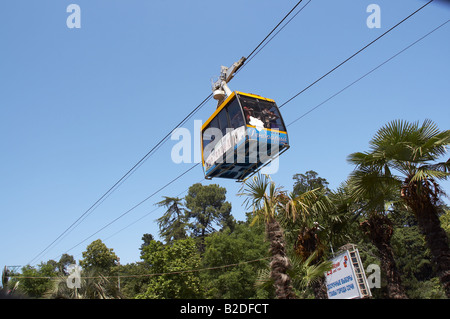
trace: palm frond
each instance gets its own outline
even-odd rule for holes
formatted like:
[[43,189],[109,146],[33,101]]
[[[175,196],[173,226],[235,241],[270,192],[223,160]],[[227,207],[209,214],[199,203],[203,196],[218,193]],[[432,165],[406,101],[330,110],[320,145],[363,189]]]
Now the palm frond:
[[273,282],[274,282],[270,275],[270,269],[268,265],[266,266],[268,267],[261,269],[258,270],[258,274],[255,282],[255,286],[261,288],[268,288],[272,286],[273,286]]
[[447,173],[450,173],[450,159],[449,159],[445,162],[440,162],[433,164],[427,164],[422,166],[422,169],[425,169],[439,171]]
[[419,126],[418,122],[413,122],[413,123],[403,120],[395,120],[388,123],[382,127],[377,131],[375,135],[369,143],[372,149],[377,149],[385,147],[387,145],[395,145],[406,141],[410,141],[418,137],[417,131]]
[[450,130],[440,131],[437,125],[427,118],[420,126],[418,122],[411,123],[403,120],[392,121],[381,128],[370,142],[371,149],[373,154],[378,151],[382,153],[388,159],[399,161],[407,161],[415,163],[421,163],[435,160],[440,156],[446,154],[446,146],[450,144]]
[[301,290],[305,289],[312,284],[320,279],[324,274],[324,273],[332,268],[332,261],[326,261],[315,264],[313,262],[317,256],[317,251],[312,254],[304,261],[298,256],[294,255],[291,259],[292,267],[290,271],[291,278],[293,279],[293,283],[296,288]]
[[245,203],[247,208],[260,209],[262,206],[262,202],[264,199],[268,185],[269,185],[270,181],[269,177],[266,175],[256,175],[251,178],[246,180],[242,183],[241,188],[238,194],[240,196],[246,196]]
[[238,194],[240,196],[246,196],[244,203],[247,209],[251,208],[255,216],[258,215],[264,217],[265,221],[275,218],[279,208],[281,207],[286,196],[285,192],[272,181],[268,175],[263,175],[259,174],[248,180],[244,181]]
[[412,178],[411,177],[410,183],[428,180],[429,179],[435,179],[439,180],[446,179],[450,174],[449,172],[445,172],[440,170],[434,170],[424,166],[425,167],[420,167],[415,173]]
[[351,173],[348,182],[348,186],[350,193],[350,198],[355,202],[361,202],[365,203],[364,211],[376,211],[380,212],[385,211],[386,203],[398,201],[399,199],[402,182],[400,178],[389,174],[385,174],[367,167],[356,170]]

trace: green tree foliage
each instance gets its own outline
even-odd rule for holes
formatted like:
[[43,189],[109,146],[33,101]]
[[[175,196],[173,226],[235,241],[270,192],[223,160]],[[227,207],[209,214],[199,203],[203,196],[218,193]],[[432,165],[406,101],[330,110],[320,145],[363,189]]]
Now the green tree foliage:
[[201,298],[203,294],[198,272],[192,271],[199,268],[201,264],[201,259],[193,238],[177,240],[165,245],[159,241],[151,241],[143,250],[141,258],[150,266],[150,274],[154,274],[148,278],[147,290],[136,297],[140,299],[168,299],[183,298],[188,299],[197,298]]
[[283,224],[287,237],[288,246],[291,250],[294,269],[294,286],[303,297],[309,293],[307,288],[312,287],[315,297],[319,299],[326,298],[326,292],[323,275],[319,272],[328,266],[329,249],[333,241],[341,240],[346,238],[346,228],[349,217],[347,204],[341,200],[346,196],[340,196],[339,192],[333,193],[328,187],[328,181],[320,176],[316,171],[308,171],[304,174],[295,174],[293,178],[295,180],[293,193],[291,195],[299,213],[297,218],[283,218]]
[[81,267],[85,270],[94,270],[104,275],[109,275],[113,267],[117,265],[118,261],[118,257],[114,252],[112,248],[108,248],[100,239],[94,241],[89,245],[87,247],[86,251],[82,253],[83,259],[79,263]]
[[63,254],[57,264],[58,269],[59,273],[64,275],[68,275],[67,268],[69,265],[77,263],[72,255],[64,254]]
[[294,190],[292,194],[293,202],[297,207],[296,209],[299,213],[297,217],[293,218],[283,218],[283,226],[286,230],[287,237],[296,254],[304,261],[315,252],[317,261],[321,259],[327,246],[324,241],[326,233],[322,230],[329,229],[332,225],[332,218],[335,207],[328,196],[331,191],[327,188],[328,183],[326,179],[319,176],[317,172],[311,170],[303,174],[295,174],[293,178],[296,181],[293,186]]
[[315,189],[320,189],[324,191],[324,193],[328,193],[329,191],[328,187],[329,183],[325,178],[318,176],[318,173],[312,170],[310,170],[302,174],[295,174],[293,177],[294,181],[293,191],[294,195],[302,194]]
[[193,236],[200,239],[200,250],[204,251],[204,242],[206,235],[207,235],[217,230],[217,227],[223,228],[232,226],[234,222],[234,218],[231,214],[231,204],[226,201],[226,189],[216,184],[213,184],[205,186],[199,183],[196,183],[190,187],[188,193],[185,197],[185,205],[188,211],[187,215],[190,221],[190,226]]
[[[377,178],[378,173],[376,168],[370,167],[371,168],[355,169],[351,174],[348,183],[351,193],[351,198],[355,203],[359,203],[361,207],[360,214],[364,217],[360,222],[360,226],[364,233],[367,237],[377,249],[381,267],[387,279],[387,290],[389,298],[398,299],[405,299],[407,297],[395,259],[391,244],[391,240],[393,233],[393,226],[388,216],[390,212],[389,208],[400,200],[400,193],[396,183],[376,182],[372,182]],[[367,180],[371,180],[368,184]]]
[[425,236],[421,233],[416,220],[408,211],[397,206],[392,215],[390,216],[394,225],[394,234],[392,238],[392,245],[397,264],[402,274],[402,280],[409,298],[434,299],[445,298],[445,293],[440,284],[436,273],[432,264],[430,252],[426,245]]
[[142,251],[144,247],[148,245],[153,239],[154,241],[154,238],[152,234],[145,233],[142,237],[143,242],[140,248],[141,252]]
[[141,261],[123,265],[119,265],[114,268],[114,272],[120,277],[120,294],[126,299],[132,299],[143,292],[147,291],[148,285],[150,279],[148,275],[151,273],[151,268],[145,261]]
[[450,207],[447,205],[443,204],[442,206],[441,204],[441,211],[440,220],[441,226],[445,231],[446,232],[448,237],[450,238]]
[[13,285],[18,282],[18,292],[21,293],[30,298],[41,298],[46,291],[52,287],[52,278],[56,278],[57,274],[57,271],[55,267],[56,263],[52,260],[46,263],[42,263],[35,267],[29,265],[22,267],[20,276],[13,279],[11,285]]
[[[256,261],[263,258],[267,255],[268,248],[268,243],[264,241],[264,229],[261,227],[249,227],[249,222],[236,224],[232,233],[230,229],[227,229],[222,232],[217,232],[206,238],[206,249],[202,259],[202,268],[216,268],[210,270],[202,271],[200,275],[206,291],[205,293],[206,297],[220,299],[257,298],[259,295],[258,289],[255,284],[259,270],[266,267],[267,260]],[[230,267],[220,268],[224,265],[234,265]],[[244,261],[255,261],[250,263],[241,263]]]
[[74,260],[73,256],[67,255],[63,255],[58,263],[54,263],[53,267],[57,270],[55,273],[57,277],[53,279],[42,296],[47,298],[68,299],[113,299],[122,298],[119,287],[119,280],[117,270],[119,260],[116,254],[110,249],[99,239],[90,243],[82,254],[83,258],[80,262],[81,269],[80,278],[80,288],[69,288],[67,284],[67,275],[70,275],[67,269],[67,265],[74,264]]

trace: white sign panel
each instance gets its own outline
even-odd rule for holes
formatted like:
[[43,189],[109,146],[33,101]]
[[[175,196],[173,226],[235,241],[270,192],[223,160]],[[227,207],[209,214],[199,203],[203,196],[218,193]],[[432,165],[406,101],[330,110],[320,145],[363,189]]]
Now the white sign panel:
[[351,261],[349,251],[345,251],[345,252],[336,257],[331,260],[333,264],[332,269],[325,273],[327,291],[329,299],[345,299],[360,298],[361,296],[357,283],[355,273]]

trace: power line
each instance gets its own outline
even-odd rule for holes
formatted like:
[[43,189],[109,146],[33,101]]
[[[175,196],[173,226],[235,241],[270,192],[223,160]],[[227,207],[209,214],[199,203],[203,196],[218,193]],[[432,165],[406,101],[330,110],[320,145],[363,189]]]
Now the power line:
[[[108,227],[141,205],[161,191],[186,174],[193,169],[199,165],[201,163],[198,163],[193,166],[185,171],[169,182],[164,185],[147,197],[132,207],[104,226],[83,240],[71,248],[65,251],[65,253],[66,253],[77,247],[100,232]],[[61,253],[61,255],[59,257],[63,255]]]
[[[278,33],[282,31],[298,14],[312,1],[310,0],[294,15],[287,21],[285,25],[284,25],[268,40],[267,40],[270,36],[283,22],[300,4],[303,0],[300,0],[283,18],[269,33],[255,48],[246,58],[246,64],[250,62],[268,43],[270,43],[273,38],[278,35]],[[236,72],[237,74],[242,68],[242,67]]]
[[97,208],[100,203],[101,203],[110,195],[129,177],[164,143],[165,143],[174,130],[178,128],[191,118],[194,114],[206,104],[212,96],[212,92],[181,121],[168,133],[148,152],[130,169],[110,188],[92,205],[52,242],[31,260],[28,264],[30,264],[44,253],[70,230],[76,227],[79,221],[85,218]]
[[[142,216],[138,219],[131,223],[119,230],[114,233],[106,238],[104,239],[107,240],[111,238],[124,230],[130,227],[136,223],[140,221],[148,216],[153,213],[161,207],[158,207],[154,209]],[[177,197],[178,197],[185,193],[190,189],[188,188],[176,195],[174,196]],[[203,179],[199,181],[197,182],[200,183],[201,183]]]
[[287,127],[288,127],[307,115],[312,112],[316,109],[330,100],[343,92],[358,82],[378,69],[399,55],[407,50],[439,29],[449,22],[450,20],[446,21],[434,29],[418,39],[394,55],[366,73],[345,87],[317,105],[306,112],[288,124],[287,123]]
[[[99,202],[97,200],[97,206],[93,209],[82,219],[78,218],[79,224],[85,219],[104,201],[123,183],[141,166],[143,165],[150,155],[154,154],[164,143],[168,141],[170,135],[178,128],[185,123],[199,110],[211,99],[212,95],[211,93],[199,106],[190,113],[175,127],[158,143],[153,147],[151,151],[144,156],[129,172],[133,170],[127,177],[122,180],[116,183],[114,191],[112,191]],[[75,229],[73,228],[67,232],[64,237],[61,238],[61,240],[71,232]]]
[[[107,240],[113,237],[119,233],[130,227],[138,222],[142,220],[159,209],[161,207],[157,207],[150,211],[145,214],[136,220],[124,227],[112,234],[103,240]],[[176,197],[177,197],[186,192],[190,189],[188,188],[176,195]],[[54,257],[54,261],[62,256],[62,254],[55,258]],[[83,242],[90,238],[95,235],[91,235],[90,237],[84,240],[83,241]],[[111,224],[116,221],[113,221],[108,225],[103,228],[105,228]],[[203,179],[197,182],[200,183]],[[82,243],[80,243],[76,245],[78,246]],[[74,248],[76,247],[72,247],[70,250]],[[193,167],[188,170],[195,168]],[[186,172],[182,174],[183,176]],[[119,219],[118,217],[116,220]],[[181,176],[182,175],[178,176],[181,177]],[[101,231],[96,232],[97,233]]]
[[[264,257],[262,258],[230,264],[224,265],[207,267],[203,268],[183,270],[169,272],[159,273],[154,273],[134,275],[121,275],[99,276],[81,276],[80,279],[91,279],[112,278],[129,278],[150,277],[168,275],[174,275],[187,273],[191,273],[210,270],[214,270],[235,267],[242,265],[247,264],[263,261],[268,259],[271,257]],[[30,276],[12,275],[7,277],[22,279],[48,279],[59,280],[59,277],[39,276]]]
[[[66,235],[76,227],[90,214],[130,176],[163,144],[166,142],[173,131],[181,126],[187,121],[211,99],[213,93],[211,93],[195,108],[177,125],[146,154],[125,174],[87,210],[64,231],[60,235],[29,262],[28,264],[30,264],[39,257],[43,255],[46,251],[65,235]],[[300,0],[283,18],[253,50],[246,58],[247,62],[239,69],[241,69],[252,59],[254,55],[258,54],[265,45],[269,42],[305,7],[312,0],[309,0],[307,4],[292,18],[260,49],[259,48],[270,36],[288,17],[300,4],[304,0]],[[188,171],[180,175],[180,177]]]
[[353,58],[376,42],[384,36],[396,28],[404,22],[433,2],[435,0],[431,0],[412,13],[392,27],[374,40],[369,43],[362,48],[346,59],[329,71],[316,80],[296,94],[278,107],[281,108],[285,105],[290,102],[304,92],[316,84],[324,78],[339,68]]

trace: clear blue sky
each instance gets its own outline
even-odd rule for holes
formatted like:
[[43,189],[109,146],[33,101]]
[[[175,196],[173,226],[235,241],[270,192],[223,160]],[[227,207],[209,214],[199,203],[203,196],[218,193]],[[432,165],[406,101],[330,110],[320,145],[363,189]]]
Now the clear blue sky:
[[[298,0],[162,1],[126,0],[21,1],[3,0],[0,4],[0,205],[1,222],[0,265],[26,265],[81,215],[180,121],[210,93],[210,79],[219,75],[220,65],[229,65],[251,52]],[[450,129],[449,87],[450,23],[292,125],[288,129],[291,147],[280,159],[280,170],[271,178],[287,189],[292,188],[294,174],[314,170],[335,188],[346,179],[352,168],[346,161],[347,154],[368,149],[368,141],[381,126],[394,119],[421,121],[429,117],[443,129]],[[313,1],[229,83],[232,89],[262,95],[282,103],[424,4],[422,0],[362,0],[324,1]],[[436,1],[342,67],[281,109],[285,120],[289,123],[450,18],[450,6]],[[144,199],[193,165],[173,163],[169,154],[176,141],[169,140],[77,227],[55,246],[33,263],[55,259]],[[68,253],[79,259],[89,243],[99,238],[120,257],[122,264],[138,261],[142,234],[158,234],[155,220],[165,211],[160,208],[126,229],[122,229],[155,209],[154,205],[163,195],[176,196],[203,178],[202,168],[198,166],[164,190]],[[238,221],[244,219],[243,199],[238,197],[239,183],[218,179],[213,181],[228,189],[227,198],[233,205],[232,213]],[[368,29],[366,7],[373,2],[381,7],[381,29]],[[81,7],[81,29],[68,29],[66,8],[72,2]],[[215,102],[211,101],[184,126],[193,132],[194,120],[206,120],[215,108]],[[450,182],[444,182],[444,189],[450,193]]]

